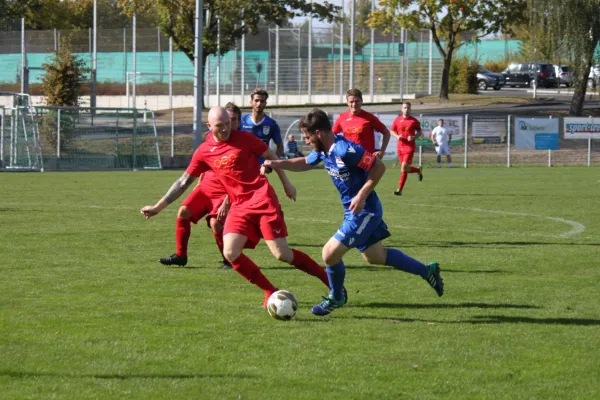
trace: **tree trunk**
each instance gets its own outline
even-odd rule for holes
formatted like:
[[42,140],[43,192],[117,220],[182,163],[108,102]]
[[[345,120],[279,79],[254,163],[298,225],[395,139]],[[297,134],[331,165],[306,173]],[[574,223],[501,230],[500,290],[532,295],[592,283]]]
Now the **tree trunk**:
[[584,62],[579,64],[578,73],[578,77],[575,82],[574,89],[574,93],[571,102],[569,112],[569,116],[582,116],[589,75],[593,60],[594,53],[598,42],[594,39],[587,47],[587,53],[584,57]]
[[447,49],[444,59],[444,64],[442,74],[440,93],[439,96],[440,100],[449,100],[449,80],[450,70],[454,48],[452,46]]
[[[585,98],[587,87],[588,74],[584,74],[580,79],[576,80],[574,87],[574,91],[569,110],[569,116],[582,116]],[[589,66],[588,69],[589,72]]]
[[442,72],[441,85],[439,95],[440,100],[449,100],[449,79],[451,59],[447,55],[444,59],[444,63]]

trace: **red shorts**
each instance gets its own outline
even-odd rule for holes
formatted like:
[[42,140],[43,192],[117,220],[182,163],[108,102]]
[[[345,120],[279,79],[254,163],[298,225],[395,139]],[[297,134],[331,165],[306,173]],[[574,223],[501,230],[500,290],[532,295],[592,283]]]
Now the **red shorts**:
[[404,147],[398,147],[397,150],[398,158],[401,163],[403,163],[412,164],[413,158],[415,152],[415,148],[411,147],[407,147],[403,146]]
[[210,228],[210,221],[212,218],[216,218],[218,209],[224,201],[225,195],[221,195],[212,197],[206,191],[202,185],[198,185],[194,189],[185,199],[182,203],[182,206],[186,206],[190,210],[191,216],[191,221],[195,224],[202,218],[205,216],[207,224]]
[[224,228],[223,234],[234,233],[244,235],[249,239],[244,248],[254,249],[262,237],[266,240],[274,240],[280,238],[284,238],[288,236],[287,229],[280,205],[276,202],[265,203],[248,208],[243,204],[232,206],[228,213]]

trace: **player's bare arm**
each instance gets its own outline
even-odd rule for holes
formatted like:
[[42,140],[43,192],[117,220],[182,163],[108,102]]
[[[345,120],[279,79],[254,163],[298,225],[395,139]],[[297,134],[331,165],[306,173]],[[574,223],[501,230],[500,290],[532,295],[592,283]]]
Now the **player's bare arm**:
[[380,160],[376,158],[374,163],[369,172],[367,179],[365,183],[355,197],[351,201],[349,208],[353,214],[357,214],[361,212],[364,208],[365,203],[367,198],[374,189],[384,174],[386,169],[385,165]]
[[391,136],[399,140],[401,137],[398,133],[398,132],[391,130],[390,132]]
[[201,184],[204,177],[204,173],[202,173],[198,178],[197,186],[199,186]]
[[[280,169],[275,169],[275,173],[276,172],[282,184],[287,197],[295,202],[296,199],[296,188],[292,185],[284,171]],[[265,162],[269,160],[272,161],[278,161],[279,157],[270,149],[266,149],[268,150],[261,156],[265,159]],[[261,174],[267,173],[266,169],[271,167],[263,163],[263,166],[261,166]]]
[[415,139],[416,138],[422,138],[424,136],[423,133],[422,129],[420,128],[416,129]]
[[277,144],[276,154],[278,158],[282,157],[282,156],[284,152],[284,147],[283,143],[278,143],[280,144]]
[[147,219],[158,214],[161,211],[178,198],[189,188],[196,179],[196,177],[190,175],[185,172],[182,176],[176,180],[165,195],[153,206],[147,206],[143,207],[140,211]]
[[295,172],[302,172],[314,169],[316,166],[311,165],[306,162],[306,158],[302,157],[297,157],[297,158],[282,160],[270,161],[272,160],[266,160],[264,164],[276,170],[281,169],[290,171]]
[[374,153],[377,157],[381,159],[385,154],[385,152],[389,143],[391,135],[391,133],[388,129],[384,130],[386,131],[380,132],[382,135],[382,142],[381,147],[379,151]]
[[230,202],[229,197],[230,196],[226,195],[223,202],[217,211],[217,220],[221,222],[225,220],[227,214],[230,208]]

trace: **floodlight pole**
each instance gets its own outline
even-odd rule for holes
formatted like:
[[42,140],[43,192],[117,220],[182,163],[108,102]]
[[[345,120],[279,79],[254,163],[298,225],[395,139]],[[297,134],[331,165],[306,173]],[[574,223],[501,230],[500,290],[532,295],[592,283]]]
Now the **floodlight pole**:
[[[241,44],[241,91],[240,96],[241,94],[240,102],[240,106],[244,103],[244,99],[245,73],[245,33],[242,33]],[[244,26],[245,25],[243,21],[242,22],[242,26]]]
[[[313,31],[312,20],[313,18],[311,13],[308,23],[308,66],[307,64],[308,70],[308,88],[307,86],[308,95],[307,97],[308,103],[312,103],[312,35]],[[312,0],[311,5],[312,7]]]
[[429,35],[429,67],[428,88],[428,95],[432,95],[433,91],[432,87],[432,83],[433,61],[433,34],[430,30]]
[[195,104],[193,129],[195,134],[194,139],[194,149],[200,145],[202,140],[201,129],[202,121],[203,99],[202,85],[203,79],[202,52],[201,36],[203,29],[202,13],[203,9],[203,0],[196,0],[195,9],[195,18],[194,53],[195,72],[194,83],[194,90]]
[[25,54],[25,18],[21,18],[21,93],[25,93],[26,89],[25,84],[25,77],[27,66],[27,57]]
[[221,56],[220,43],[221,39],[220,34],[221,36],[220,19],[220,14],[216,14],[217,22],[217,63],[216,72],[217,76],[216,79],[216,83],[217,87],[216,88],[217,106],[221,105],[220,95],[221,77],[221,71],[220,73],[221,65]]
[[[375,30],[371,27],[370,38],[370,68],[369,66],[370,71],[369,78],[370,100],[372,102],[374,102],[374,60]],[[371,0],[371,10],[373,13],[376,9],[376,0]]]
[[173,42],[172,37],[169,37],[169,106],[171,114],[171,146],[170,153],[171,157],[174,157],[174,125],[173,90]]
[[344,20],[343,22],[344,14],[344,0],[342,0],[341,12],[341,16],[342,20],[340,23],[340,71],[339,69],[340,76],[339,80],[340,96],[340,103],[344,103],[344,85],[343,81],[344,71]]
[[137,68],[136,61],[137,58],[136,45],[137,36],[136,31],[136,14],[133,14],[132,27],[132,86],[132,95],[133,101],[132,108],[135,109],[137,108],[136,93]]
[[356,17],[355,19],[356,9],[356,0],[352,0],[351,5],[351,21],[350,44],[350,58],[349,85],[349,89],[354,88],[355,64],[355,23]]
[[92,112],[96,105],[96,101],[97,61],[97,0],[94,0],[93,5],[93,41],[92,60],[91,83],[90,108],[92,108]]

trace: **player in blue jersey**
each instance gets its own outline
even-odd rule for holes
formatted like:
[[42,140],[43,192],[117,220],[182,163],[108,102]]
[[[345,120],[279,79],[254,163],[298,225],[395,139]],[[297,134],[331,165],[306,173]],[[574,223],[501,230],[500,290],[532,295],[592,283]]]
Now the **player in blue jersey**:
[[433,262],[426,265],[406,255],[397,249],[384,247],[380,241],[391,236],[383,219],[383,211],[381,203],[374,189],[385,172],[385,166],[374,154],[366,152],[361,146],[332,133],[330,121],[325,113],[318,109],[314,109],[301,119],[299,127],[306,143],[311,145],[314,150],[305,158],[272,161],[266,160],[263,166],[300,172],[312,169],[322,161],[334,184],[338,190],[345,210],[343,223],[323,248],[322,253],[331,288],[331,293],[311,309],[314,315],[327,315],[337,308],[345,304],[342,290],[345,277],[345,268],[342,258],[351,248],[357,248],[368,263],[391,266],[397,269],[420,276],[430,284],[439,296],[443,295],[444,286],[438,263]]
[[277,147],[276,154],[278,158],[283,155],[284,149],[279,126],[274,120],[265,114],[264,110],[266,106],[269,95],[264,89],[257,89],[250,94],[250,103],[252,108],[252,112],[242,116],[240,129],[252,133],[264,142],[268,147],[272,139]]

